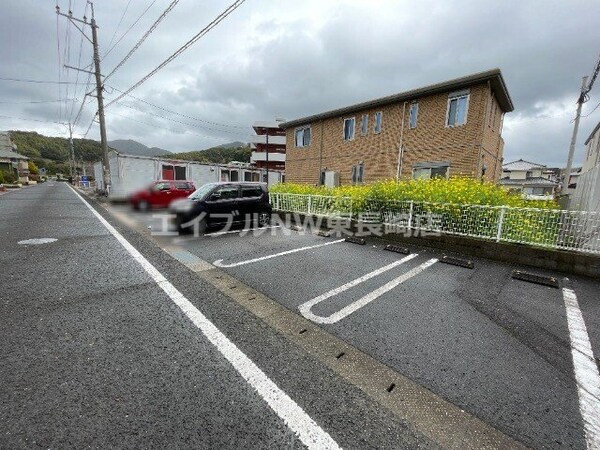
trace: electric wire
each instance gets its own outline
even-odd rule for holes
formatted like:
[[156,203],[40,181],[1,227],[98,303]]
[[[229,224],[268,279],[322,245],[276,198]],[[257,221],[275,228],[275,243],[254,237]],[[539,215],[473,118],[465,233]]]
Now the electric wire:
[[246,0],[237,0],[214,19],[210,23],[191,39],[149,73],[124,92],[108,103],[105,107],[106,108],[122,99],[124,97],[142,84],[185,51],[217,25],[225,18],[241,5]]
[[156,28],[164,18],[177,4],[180,0],[173,0],[169,6],[165,10],[140,39],[129,52],[112,70],[105,78],[105,81],[115,73],[132,55],[142,44],[145,40]]

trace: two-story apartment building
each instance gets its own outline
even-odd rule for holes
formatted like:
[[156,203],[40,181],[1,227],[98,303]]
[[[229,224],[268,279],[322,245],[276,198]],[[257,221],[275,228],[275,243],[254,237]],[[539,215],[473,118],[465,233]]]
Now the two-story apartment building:
[[504,114],[513,110],[513,105],[500,70],[494,69],[488,71],[353,105],[289,121],[281,124],[287,136],[286,181],[299,183],[324,184],[326,180],[339,180],[340,184],[367,183],[385,179],[444,177],[461,175],[498,181],[502,171],[503,141],[501,135]]

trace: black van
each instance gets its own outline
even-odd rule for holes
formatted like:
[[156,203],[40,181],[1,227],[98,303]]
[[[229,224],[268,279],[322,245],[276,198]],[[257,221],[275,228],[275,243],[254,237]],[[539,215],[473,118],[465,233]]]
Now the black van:
[[174,214],[178,231],[196,231],[203,233],[207,226],[256,221],[260,227],[267,225],[270,221],[272,210],[269,200],[268,191],[266,183],[248,182],[221,182],[203,185],[185,199],[175,200],[169,205],[169,211]]

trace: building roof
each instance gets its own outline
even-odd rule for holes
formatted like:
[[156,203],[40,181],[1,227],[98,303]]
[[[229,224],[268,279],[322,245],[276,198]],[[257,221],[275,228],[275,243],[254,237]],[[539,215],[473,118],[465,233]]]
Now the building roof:
[[499,184],[504,185],[529,186],[557,186],[559,182],[555,182],[542,177],[530,177],[530,178],[519,180],[517,179],[503,178],[499,180]]
[[253,123],[252,127],[255,131],[258,128],[272,128],[276,129],[280,128],[280,124],[283,123],[283,120],[277,120],[273,121],[257,121]]
[[0,158],[7,159],[5,158],[28,160],[28,158],[15,152],[16,147],[10,139],[8,132],[0,132]]
[[494,69],[439,83],[360,103],[353,105],[285,122],[280,125],[283,129],[315,121],[338,116],[360,110],[416,99],[420,97],[452,91],[466,88],[473,85],[486,82],[490,82],[491,87],[503,112],[509,112],[514,110],[514,106],[510,97],[503,78],[500,69],[496,68]]
[[546,168],[546,166],[539,164],[523,160],[522,158],[518,160],[503,164],[503,170],[513,171],[527,171],[536,168]]
[[587,145],[589,142],[594,136],[598,131],[600,128],[600,121],[595,127],[589,136],[584,143],[584,145]]

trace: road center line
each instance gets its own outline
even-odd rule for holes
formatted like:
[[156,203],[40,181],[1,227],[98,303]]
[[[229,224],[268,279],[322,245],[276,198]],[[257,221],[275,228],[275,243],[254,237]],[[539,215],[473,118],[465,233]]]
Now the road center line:
[[586,326],[574,290],[568,287],[563,287],[563,297],[566,309],[566,313],[571,343],[571,347],[574,370],[578,393],[580,411],[584,424],[585,435],[588,449],[600,449],[600,375],[594,357]]
[[344,239],[340,239],[338,240],[332,241],[321,244],[303,247],[282,252],[265,256],[243,261],[235,263],[228,264],[224,264],[222,259],[214,261],[213,264],[215,266],[225,268],[235,267],[262,261],[286,255],[317,248],[326,246],[346,241]]
[[393,263],[376,270],[321,295],[299,306],[299,310],[304,317],[317,323],[326,324],[330,324],[335,323],[360,309],[405,281],[421,272],[439,260],[431,259],[403,274],[338,311],[327,317],[319,316],[310,311],[316,305],[331,297],[339,294],[365,281],[389,270],[414,258],[418,254],[412,254]]
[[232,365],[236,370],[258,393],[272,409],[309,449],[340,449],[339,445],[293,400],[272,381],[259,367],[240,350],[178,290],[136,249],[86,201],[70,186],[69,187],[74,193],[141,266],[191,321]]

